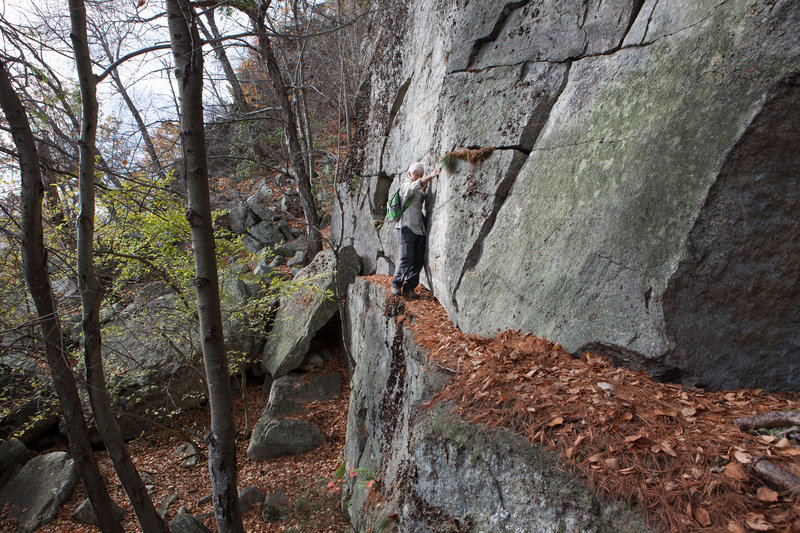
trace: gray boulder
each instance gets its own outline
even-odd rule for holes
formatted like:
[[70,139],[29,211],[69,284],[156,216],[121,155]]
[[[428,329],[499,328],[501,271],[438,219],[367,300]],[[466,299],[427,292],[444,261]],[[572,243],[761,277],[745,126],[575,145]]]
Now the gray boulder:
[[303,404],[315,401],[326,401],[336,398],[341,394],[342,386],[342,376],[337,371],[325,374],[316,374],[311,376],[300,374],[289,374],[275,380],[271,386],[269,399],[265,412],[270,416],[274,417],[307,412]]
[[149,301],[131,305],[105,326],[103,332],[103,357],[113,377],[115,409],[122,414],[119,420],[124,438],[129,439],[138,436],[142,430],[144,421],[158,418],[173,410],[199,406],[206,396],[197,322],[189,313],[177,295],[168,294]]
[[275,248],[274,252],[279,255],[282,255],[288,258],[293,257],[298,252],[307,250],[307,239],[305,235],[302,235],[297,238],[293,238],[287,242],[282,243]]
[[284,237],[275,224],[271,222],[263,221],[248,229],[248,234],[261,244],[264,246],[271,246],[279,243],[283,241]]
[[11,479],[15,476],[30,457],[30,452],[22,441],[16,438],[11,438],[0,443],[0,489]]
[[210,529],[206,527],[202,521],[197,517],[191,514],[186,513],[176,515],[170,523],[170,533],[213,533]]
[[335,315],[338,309],[334,294],[337,281],[344,295],[347,286],[353,281],[360,271],[360,260],[352,247],[341,247],[338,264],[332,250],[324,250],[315,257],[312,263],[299,272],[294,281],[305,281],[306,286],[290,297],[283,299],[276,315],[275,322],[263,352],[263,368],[274,377],[280,377],[300,366],[308,350],[310,342],[315,333]]
[[568,531],[638,533],[651,531],[636,509],[593,493],[586,481],[574,475],[559,462],[558,454],[503,430],[487,431],[485,426],[462,421],[453,406],[439,402],[428,408],[424,407],[453,376],[430,364],[428,351],[416,343],[407,323],[396,320],[405,311],[389,301],[385,287],[360,278],[351,286],[348,296],[346,327],[352,340],[351,354],[355,360],[344,457],[346,468],[368,471],[381,480],[382,507],[378,509],[362,475],[346,478],[343,497],[349,502],[349,516],[355,531],[372,529],[389,514],[397,513],[401,531],[433,531],[474,530],[467,525],[479,525],[478,531],[517,532]]
[[42,439],[47,437],[58,423],[57,407],[54,403],[42,402],[42,399],[53,395],[52,380],[48,372],[38,367],[27,353],[12,353],[0,357],[0,394],[12,397],[18,400],[19,404],[13,409],[6,410],[0,418],[0,439],[7,438],[21,430],[19,438],[25,445],[34,446]]
[[301,265],[305,263],[307,254],[304,250],[299,250],[287,261],[287,265],[289,268]]
[[[90,501],[87,498],[71,515],[74,520],[86,524],[96,526],[98,525],[97,518]],[[112,508],[114,513],[118,520],[122,520],[125,516],[125,512],[117,503],[112,500]]]
[[285,220],[281,219],[277,221],[277,228],[281,233],[286,241],[292,241],[295,237],[294,232],[293,234],[292,229]]
[[277,457],[304,453],[322,444],[324,439],[318,427],[308,422],[289,418],[273,418],[265,413],[259,420],[254,428],[247,454],[250,459],[256,461],[261,461]]
[[250,511],[251,508],[262,500],[265,496],[262,490],[256,486],[250,486],[241,490],[238,495],[241,513],[245,514]]
[[276,215],[274,211],[263,206],[262,203],[263,199],[259,193],[250,197],[246,200],[246,204],[252,213],[261,221],[271,222],[275,219]]
[[72,459],[67,452],[54,452],[32,458],[0,491],[0,509],[11,503],[9,517],[18,519],[20,533],[35,531],[55,518],[61,505],[70,498],[78,480]]
[[274,522],[280,519],[282,509],[284,508],[288,500],[286,492],[283,487],[279,487],[266,495],[263,504],[262,518],[266,523]]

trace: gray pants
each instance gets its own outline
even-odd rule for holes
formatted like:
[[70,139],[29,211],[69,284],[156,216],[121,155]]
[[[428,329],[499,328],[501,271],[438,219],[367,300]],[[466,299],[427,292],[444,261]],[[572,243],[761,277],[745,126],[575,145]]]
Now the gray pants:
[[419,282],[420,274],[424,265],[426,242],[426,236],[416,234],[406,227],[398,228],[398,238],[400,242],[400,259],[392,282],[393,288],[401,289],[405,292],[413,292]]

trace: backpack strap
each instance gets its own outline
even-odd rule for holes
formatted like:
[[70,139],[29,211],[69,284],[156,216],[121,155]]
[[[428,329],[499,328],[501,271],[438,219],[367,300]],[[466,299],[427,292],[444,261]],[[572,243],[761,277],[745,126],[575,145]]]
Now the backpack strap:
[[402,208],[402,212],[406,212],[404,211],[409,207],[411,203],[414,199],[415,198],[415,194],[411,194],[406,200],[403,204],[401,210]]

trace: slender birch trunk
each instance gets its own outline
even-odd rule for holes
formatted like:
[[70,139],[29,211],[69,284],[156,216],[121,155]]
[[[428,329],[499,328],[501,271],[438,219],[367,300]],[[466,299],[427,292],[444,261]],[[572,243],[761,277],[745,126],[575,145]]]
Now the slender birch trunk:
[[88,392],[97,427],[121,482],[129,498],[144,533],[159,532],[167,533],[168,529],[163,519],[159,516],[135,467],[123,439],[108,397],[102,361],[100,323],[99,316],[102,299],[102,292],[94,272],[95,172],[96,138],[98,111],[96,95],[96,78],[93,74],[88,44],[85,4],[83,0],[69,0],[72,40],[81,93],[82,112],[79,148],[79,184],[80,212],[78,218],[77,238],[78,244],[77,255],[78,277],[82,303],[83,319],[82,323]]
[[22,223],[24,276],[39,318],[46,355],[63,416],[65,420],[70,449],[85,491],[98,518],[99,527],[103,532],[120,533],[124,531],[114,514],[111,501],[105,488],[105,483],[94,458],[87,434],[86,425],[76,384],[65,353],[60,323],[47,269],[47,259],[44,245],[42,219],[42,202],[44,193],[39,158],[30,124],[21,102],[13,89],[4,63],[0,60],[0,105],[3,109],[12,132],[12,136],[17,149],[21,173],[21,194],[23,205]]
[[216,522],[220,533],[244,533],[238,499],[233,400],[223,334],[215,246],[211,214],[203,105],[203,56],[195,12],[186,0],[165,0],[179,92],[181,132],[188,197],[186,216],[191,228],[195,270],[195,279],[203,352],[211,409],[211,428],[207,438],[210,470]]

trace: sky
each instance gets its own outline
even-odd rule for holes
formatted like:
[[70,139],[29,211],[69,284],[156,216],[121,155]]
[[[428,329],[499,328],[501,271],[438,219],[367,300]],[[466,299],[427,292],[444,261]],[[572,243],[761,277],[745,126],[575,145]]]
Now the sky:
[[[171,50],[166,49],[129,60],[118,69],[129,93],[152,132],[162,120],[176,120],[175,95],[176,88],[170,76],[172,63]],[[146,21],[163,12],[163,1],[146,0],[140,8],[131,0],[108,0],[102,3],[110,13],[101,26],[113,41],[115,36],[121,38],[120,56],[142,48],[165,43],[168,35],[165,17],[152,21]],[[0,0],[0,17],[17,26],[37,26],[44,23],[53,27],[68,28],[70,24],[65,0]],[[123,135],[128,135],[135,144],[140,137],[130,112],[108,76],[98,87],[98,98],[101,116],[120,120]],[[69,43],[49,38],[50,51],[42,50],[42,54],[63,79],[76,81],[74,62],[69,51]],[[221,33],[238,33],[245,31],[241,20],[228,16],[216,16]],[[206,68],[211,76],[222,79],[222,71],[213,54],[210,46],[206,46]],[[100,61],[94,72],[98,75],[109,63],[99,46],[92,46],[92,56]],[[0,171],[0,191],[15,186],[18,177]],[[235,66],[244,54],[239,50],[228,51]],[[120,24],[113,21],[128,19],[138,14],[140,20],[133,24]],[[207,82],[206,109],[215,102]],[[226,82],[217,90],[224,95],[228,94]],[[5,48],[9,45],[0,35],[0,46]],[[97,18],[90,16],[90,25]],[[97,142],[101,144],[105,141],[99,137]]]

